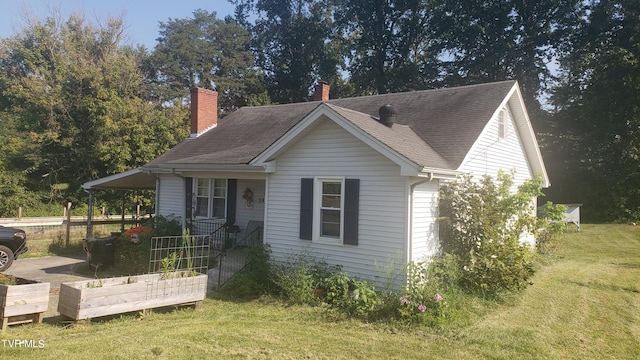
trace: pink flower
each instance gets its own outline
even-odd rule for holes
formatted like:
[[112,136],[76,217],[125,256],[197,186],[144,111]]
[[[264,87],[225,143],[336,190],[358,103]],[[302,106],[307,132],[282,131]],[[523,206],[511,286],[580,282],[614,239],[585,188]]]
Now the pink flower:
[[444,300],[443,299],[443,297],[438,293],[437,292],[434,296],[434,299],[439,302],[440,301]]
[[410,302],[408,298],[404,296],[400,298],[400,304],[404,306],[404,305],[408,305]]
[[421,312],[425,312],[426,310],[426,306],[422,304],[421,303],[418,307],[418,310]]

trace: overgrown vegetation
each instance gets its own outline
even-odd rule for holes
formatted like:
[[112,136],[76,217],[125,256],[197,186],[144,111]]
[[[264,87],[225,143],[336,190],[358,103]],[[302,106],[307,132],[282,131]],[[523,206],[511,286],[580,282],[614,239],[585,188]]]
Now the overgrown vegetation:
[[[638,302],[640,298],[640,226],[583,224],[581,232],[569,232],[557,242],[556,255],[531,278],[534,284],[497,307],[494,302],[475,297],[460,306],[466,315],[441,326],[404,326],[397,322],[362,321],[345,317],[325,306],[310,307],[285,304],[272,297],[263,296],[257,299],[205,299],[201,308],[112,318],[107,321],[94,320],[89,324],[68,324],[59,322],[56,316],[45,315],[44,323],[11,326],[3,336],[6,340],[1,352],[4,359],[45,359],[59,357],[63,352],[68,360],[102,357],[116,358],[183,359],[193,358],[298,359],[440,359],[444,358],[477,360],[490,359],[527,359],[536,360],[559,359],[637,359],[640,349]],[[43,348],[10,347],[8,343],[14,339],[40,339],[45,342]],[[449,303],[444,316],[454,308],[452,294],[443,297]]]
[[[115,266],[108,268],[106,267],[97,269],[94,273],[98,273],[103,277],[142,274],[149,272],[149,265],[152,242],[152,236],[178,236],[182,233],[180,219],[172,216],[156,216],[142,226],[135,227],[127,230],[119,237],[115,241]],[[88,265],[86,269],[80,269],[80,271],[89,273]]]
[[454,256],[462,275],[458,284],[467,291],[476,292],[486,295],[495,295],[501,292],[518,290],[526,287],[533,272],[533,257],[535,252],[528,241],[530,237],[543,238],[541,248],[546,248],[564,228],[553,223],[565,209],[561,207],[547,206],[542,218],[537,217],[534,199],[542,195],[541,190],[542,181],[540,177],[523,182],[514,193],[514,173],[508,174],[500,171],[495,180],[487,175],[475,182],[470,176],[463,176],[457,181],[448,184],[441,189],[440,206],[441,215],[440,228],[440,237],[443,252]]
[[[350,276],[338,266],[331,266],[307,253],[293,256],[286,262],[271,263],[269,248],[253,247],[250,252],[251,267],[231,281],[224,289],[226,293],[246,297],[264,294],[274,296],[291,305],[325,306],[347,316],[370,320],[397,321],[401,323],[436,326],[459,322],[470,315],[469,305],[485,299],[497,299],[526,287],[534,273],[536,250],[544,254],[551,249],[554,241],[564,229],[561,219],[563,207],[547,204],[541,218],[536,218],[533,199],[540,195],[541,181],[538,177],[524,183],[514,192],[514,174],[500,173],[496,179],[485,177],[476,182],[465,176],[441,189],[441,227],[442,255],[433,258],[407,264],[402,276],[407,276],[407,284],[401,289],[376,289],[373,284]],[[523,241],[523,235],[536,235],[541,241],[536,248]],[[399,274],[387,274],[393,278]]]

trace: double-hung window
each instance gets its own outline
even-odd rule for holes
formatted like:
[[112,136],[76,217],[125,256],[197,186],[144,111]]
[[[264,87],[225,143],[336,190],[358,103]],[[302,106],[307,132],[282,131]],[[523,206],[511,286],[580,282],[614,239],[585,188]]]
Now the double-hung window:
[[350,245],[358,245],[359,192],[360,183],[359,179],[336,177],[319,177],[315,178],[301,178],[300,217],[300,238],[304,240],[320,241]]
[[318,202],[319,206],[318,212],[319,236],[321,238],[341,239],[343,218],[343,179],[318,179],[317,183],[318,191],[320,198]]
[[227,188],[227,179],[222,179],[197,178],[194,185],[196,189],[195,194],[195,217],[201,217],[212,218],[219,217],[224,218],[226,214]]

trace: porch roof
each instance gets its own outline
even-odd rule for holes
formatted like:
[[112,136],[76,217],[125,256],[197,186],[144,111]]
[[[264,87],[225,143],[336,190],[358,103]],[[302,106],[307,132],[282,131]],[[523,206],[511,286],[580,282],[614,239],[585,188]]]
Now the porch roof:
[[156,174],[150,174],[140,168],[135,168],[130,170],[117,174],[98,179],[84,183],[82,186],[85,190],[98,189],[106,190],[110,189],[115,190],[155,190],[156,186]]

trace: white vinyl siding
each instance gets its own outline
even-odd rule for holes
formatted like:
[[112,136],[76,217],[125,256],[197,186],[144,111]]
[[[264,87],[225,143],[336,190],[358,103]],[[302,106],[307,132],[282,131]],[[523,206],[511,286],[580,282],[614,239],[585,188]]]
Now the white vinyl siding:
[[[260,221],[264,221],[265,199],[265,179],[238,179],[237,185],[236,204],[236,220],[235,224],[244,230],[250,220]],[[166,216],[172,215],[177,216],[184,220],[186,212],[185,206],[186,204],[184,184],[184,180],[178,176],[172,175],[160,175],[160,182],[158,190],[158,204],[156,204],[156,210],[159,215]],[[189,173],[182,176],[194,177],[194,185],[197,177],[204,178],[216,178],[220,179],[235,178],[242,176],[251,176],[264,178],[265,174],[251,175],[237,173],[219,172],[200,172],[196,173]],[[253,203],[248,206],[242,195],[246,188],[252,189],[253,193]]]
[[534,176],[527,160],[518,131],[513,120],[513,116],[508,105],[503,111],[505,126],[505,133],[503,138],[500,138],[500,118],[502,111],[498,112],[494,118],[490,121],[481,135],[472,148],[464,163],[459,168],[462,172],[471,173],[476,179],[484,175],[491,175],[494,179],[500,170],[508,173],[512,170],[516,169],[515,182],[515,186]]
[[163,175],[165,174],[159,176],[158,200],[158,204],[156,204],[156,214],[163,216],[173,216],[180,217],[184,222],[185,214],[185,207],[186,203],[185,194],[184,181],[182,178],[172,175]]
[[[509,105],[505,105],[488,124],[472,149],[470,154],[459,169],[464,172],[471,173],[476,179],[484,175],[489,175],[495,179],[500,170],[507,173],[515,170],[514,184],[510,191],[516,192],[518,186],[535,176],[530,166],[523,146],[522,141],[514,120],[514,116]],[[536,241],[531,234],[523,233],[520,240],[533,245]],[[502,115],[505,122],[505,132],[504,137],[500,138],[501,127],[500,120]],[[536,209],[536,200],[535,197],[532,201],[532,210]]]
[[[353,136],[332,121],[325,119],[313,130],[277,158],[277,170],[269,177],[268,212],[268,223],[265,230],[265,241],[270,243],[274,260],[289,260],[292,254],[310,254],[333,265],[341,265],[343,269],[354,276],[382,283],[386,280],[385,266],[389,264],[402,264],[405,260],[407,229],[407,179],[400,175],[400,167]],[[324,177],[360,179],[358,245],[352,246],[339,243],[324,243],[300,239],[300,212],[301,178]]]
[[[250,220],[259,221],[263,221],[264,217],[265,199],[265,180],[248,180],[238,179],[236,199],[236,219],[235,224],[244,230]],[[253,193],[253,202],[250,204],[242,197],[244,192],[248,187]]]
[[413,205],[412,210],[413,214],[412,229],[412,237],[411,260],[416,261],[424,260],[427,257],[437,255],[439,250],[439,236],[437,224],[439,191],[439,184],[437,180],[423,183],[416,186],[413,192]]

